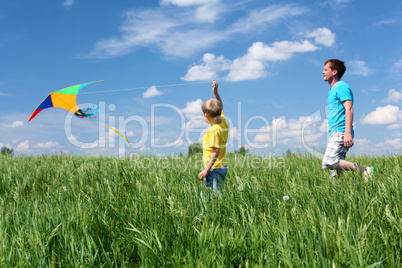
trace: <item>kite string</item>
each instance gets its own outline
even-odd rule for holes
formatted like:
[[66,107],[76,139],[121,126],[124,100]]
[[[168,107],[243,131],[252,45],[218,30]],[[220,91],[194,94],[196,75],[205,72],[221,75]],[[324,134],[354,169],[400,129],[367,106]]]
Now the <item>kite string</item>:
[[[148,87],[141,87],[131,88],[121,89],[105,90],[101,91],[85,92],[80,93],[80,95],[85,94],[92,94],[103,93],[112,92],[127,91],[145,89],[147,89],[151,86],[146,86]],[[211,83],[209,82],[195,82],[191,83],[185,83],[177,84],[159,85],[154,86],[156,87],[165,87],[182,86],[191,85],[202,84]]]

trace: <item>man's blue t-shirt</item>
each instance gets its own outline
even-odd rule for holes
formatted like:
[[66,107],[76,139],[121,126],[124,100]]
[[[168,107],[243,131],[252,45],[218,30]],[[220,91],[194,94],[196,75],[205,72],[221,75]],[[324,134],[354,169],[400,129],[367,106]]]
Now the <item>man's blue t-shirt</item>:
[[[329,134],[331,135],[335,130],[341,132],[345,132],[345,109],[342,103],[347,100],[351,100],[353,106],[353,94],[351,89],[349,85],[342,81],[339,81],[328,93],[328,120]],[[352,134],[354,131],[352,125]]]

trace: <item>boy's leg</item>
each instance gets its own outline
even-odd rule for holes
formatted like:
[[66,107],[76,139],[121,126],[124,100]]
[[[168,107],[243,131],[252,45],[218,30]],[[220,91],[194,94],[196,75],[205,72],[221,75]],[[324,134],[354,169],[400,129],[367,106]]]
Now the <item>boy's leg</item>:
[[224,186],[226,174],[227,172],[227,167],[222,167],[224,168],[216,169],[211,169],[206,178],[205,183],[207,187],[208,188],[212,188],[213,191],[219,193],[221,193]]
[[211,170],[207,175],[204,180],[204,183],[207,188],[208,189],[212,188],[213,178],[211,175]]
[[225,180],[227,172],[227,168],[225,165],[225,167],[218,169],[214,170],[216,171],[216,174],[217,188],[214,189],[216,189],[220,192],[222,192],[223,187],[224,189]]

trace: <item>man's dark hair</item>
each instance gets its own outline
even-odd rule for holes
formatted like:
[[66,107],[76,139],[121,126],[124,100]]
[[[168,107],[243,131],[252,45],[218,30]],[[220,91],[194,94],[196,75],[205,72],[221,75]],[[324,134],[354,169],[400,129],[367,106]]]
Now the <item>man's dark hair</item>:
[[340,78],[342,78],[343,74],[345,73],[346,69],[344,62],[338,59],[330,59],[326,61],[324,65],[328,63],[329,63],[329,67],[333,70],[337,70],[337,76]]

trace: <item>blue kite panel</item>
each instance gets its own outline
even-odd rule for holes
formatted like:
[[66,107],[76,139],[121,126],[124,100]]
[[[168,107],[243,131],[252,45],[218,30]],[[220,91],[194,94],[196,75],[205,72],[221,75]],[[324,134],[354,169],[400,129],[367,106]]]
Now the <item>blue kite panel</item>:
[[49,95],[38,107],[36,110],[47,109],[45,108],[53,107],[53,104],[51,99],[51,95]]

